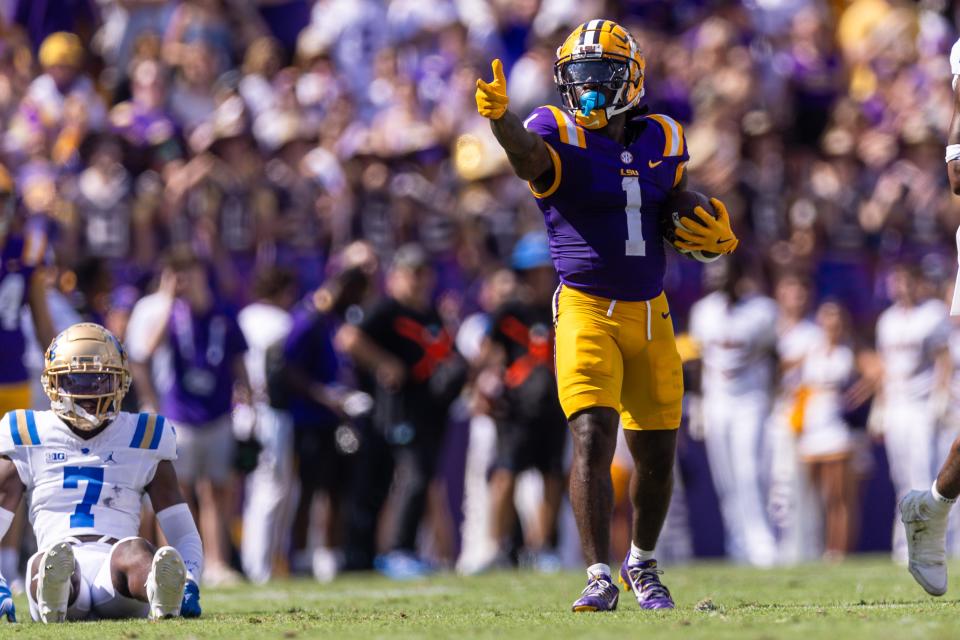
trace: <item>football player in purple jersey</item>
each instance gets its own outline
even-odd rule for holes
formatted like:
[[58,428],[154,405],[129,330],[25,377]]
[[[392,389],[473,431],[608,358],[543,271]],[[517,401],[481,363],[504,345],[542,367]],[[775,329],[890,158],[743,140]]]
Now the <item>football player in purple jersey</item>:
[[[556,329],[556,366],[560,401],[573,433],[574,449],[569,490],[589,574],[586,588],[573,606],[573,611],[606,611],[617,607],[619,589],[612,583],[609,561],[610,519],[613,499],[610,472],[620,422],[636,465],[630,493],[634,510],[631,551],[620,567],[620,580],[645,610],[674,607],[669,590],[660,582],[654,551],[670,500],[677,429],[681,419],[682,376],[668,304],[663,293],[664,249],[658,226],[659,208],[671,191],[684,188],[688,155],[681,125],[667,115],[646,114],[642,106],[645,61],[635,40],[621,25],[600,18],[578,26],[558,50],[554,70],[565,108],[539,107],[523,121],[508,110],[506,84],[500,60],[493,61],[494,82],[477,81],[478,112],[487,117],[517,176],[527,180],[545,219],[553,262],[562,282],[553,300]],[[716,220],[700,207],[695,210],[699,220],[683,217],[676,247],[692,251],[731,253],[737,245],[724,204],[713,198]]]

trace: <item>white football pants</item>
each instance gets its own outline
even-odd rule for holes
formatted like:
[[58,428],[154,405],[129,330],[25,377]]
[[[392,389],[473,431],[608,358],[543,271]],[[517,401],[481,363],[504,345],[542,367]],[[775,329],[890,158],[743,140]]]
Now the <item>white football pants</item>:
[[[883,425],[884,443],[892,482],[896,495],[897,502],[912,489],[925,490],[931,487],[939,466],[937,441],[938,431],[929,402],[887,399],[883,408]],[[907,555],[905,532],[899,518],[899,510],[895,511],[893,526],[893,559],[906,565]]]
[[770,413],[769,395],[760,391],[737,395],[705,394],[703,401],[705,442],[711,474],[718,497],[725,529],[727,554],[734,560],[760,566],[772,566],[776,559],[776,545],[765,506],[766,502],[763,479],[768,469],[768,461],[765,453],[763,427]]
[[264,583],[270,579],[276,554],[287,546],[299,493],[294,476],[293,451],[293,425],[288,413],[276,410],[263,402],[256,405],[257,418],[255,435],[263,447],[259,455],[257,468],[246,477],[241,550],[241,559],[244,572],[253,583]]

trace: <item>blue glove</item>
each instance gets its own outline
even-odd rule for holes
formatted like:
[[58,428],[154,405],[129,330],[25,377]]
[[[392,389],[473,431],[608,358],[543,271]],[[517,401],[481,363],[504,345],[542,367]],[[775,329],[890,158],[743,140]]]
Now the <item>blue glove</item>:
[[199,588],[196,582],[192,580],[187,580],[185,587],[183,600],[181,607],[181,616],[184,618],[196,618],[201,616],[200,595]]
[[0,579],[0,620],[5,615],[9,623],[15,623],[16,621],[15,606],[11,592],[7,585]]

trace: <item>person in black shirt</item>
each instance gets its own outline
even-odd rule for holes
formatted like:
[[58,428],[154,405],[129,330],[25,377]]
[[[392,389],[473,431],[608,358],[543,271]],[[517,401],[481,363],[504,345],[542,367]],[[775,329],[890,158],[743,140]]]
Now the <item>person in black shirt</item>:
[[558,560],[551,550],[556,544],[556,523],[563,492],[563,456],[566,437],[566,419],[559,403],[554,368],[554,341],[552,298],[557,285],[557,277],[550,258],[545,232],[531,232],[521,238],[514,249],[513,264],[521,283],[517,297],[501,305],[492,315],[489,333],[483,345],[481,360],[487,372],[497,372],[500,384],[488,399],[497,428],[497,453],[490,480],[493,536],[500,548],[499,555],[491,561],[497,565],[508,565],[515,525],[514,496],[517,474],[528,469],[537,469],[543,475],[544,495],[537,528],[525,532],[525,547],[534,554],[535,562],[543,569],[558,568]]
[[[390,577],[407,577],[424,573],[429,569],[415,554],[416,533],[426,508],[427,491],[438,461],[450,406],[459,394],[466,378],[466,365],[454,349],[453,342],[432,302],[435,275],[423,250],[418,245],[404,245],[397,250],[387,280],[388,296],[375,306],[357,326],[345,325],[338,334],[338,345],[355,361],[361,386],[374,396],[371,433],[368,438],[365,460],[369,471],[367,478],[386,476],[391,466],[395,469],[393,493],[395,521],[391,531],[388,553],[376,559],[375,566]],[[349,543],[358,546],[358,537],[368,538],[367,546],[372,546],[374,519],[385,493],[374,487],[356,493],[358,500],[370,503],[357,505],[363,515],[359,523],[354,519]],[[379,439],[391,455],[385,460],[371,454]],[[348,558],[348,565],[363,564]]]

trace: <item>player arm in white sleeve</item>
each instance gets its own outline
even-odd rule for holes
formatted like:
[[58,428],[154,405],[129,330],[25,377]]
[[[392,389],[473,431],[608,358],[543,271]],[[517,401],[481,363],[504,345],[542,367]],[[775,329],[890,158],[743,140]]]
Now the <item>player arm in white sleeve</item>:
[[203,551],[200,535],[192,514],[181,493],[175,470],[170,460],[161,460],[158,464],[154,477],[146,488],[164,535],[173,547],[181,554],[188,571],[188,579],[197,582],[202,573],[203,565]]

